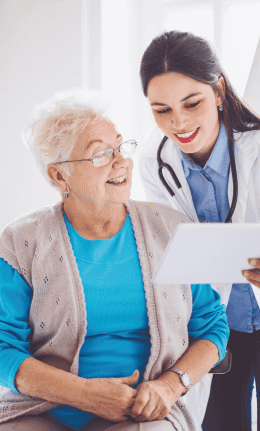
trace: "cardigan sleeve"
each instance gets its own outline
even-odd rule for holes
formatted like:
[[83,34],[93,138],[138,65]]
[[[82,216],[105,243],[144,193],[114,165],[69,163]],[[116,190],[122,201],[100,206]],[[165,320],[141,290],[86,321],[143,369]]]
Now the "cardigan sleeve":
[[0,258],[0,384],[5,387],[17,391],[14,382],[16,373],[23,360],[31,356],[30,349],[30,341],[28,340],[31,330],[28,323],[29,317],[29,313],[32,297],[32,290],[22,276],[12,266],[7,263],[4,259]]
[[219,362],[224,358],[230,331],[228,327],[228,322],[226,314],[226,309],[224,305],[220,303],[221,299],[220,296],[210,285],[197,284],[195,285],[191,285],[193,305],[191,317],[188,326],[188,331],[190,340],[205,339],[209,340],[215,343],[219,351]]

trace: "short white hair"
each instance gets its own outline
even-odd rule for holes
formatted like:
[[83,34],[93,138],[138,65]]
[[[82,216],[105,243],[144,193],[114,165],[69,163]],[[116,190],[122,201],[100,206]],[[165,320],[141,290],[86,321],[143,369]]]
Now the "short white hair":
[[[23,130],[23,141],[31,152],[35,159],[39,169],[43,175],[52,186],[57,187],[49,178],[46,171],[47,166],[50,164],[69,160],[76,141],[89,122],[98,118],[103,118],[109,121],[108,114],[109,105],[107,100],[98,92],[86,89],[74,88],[69,90],[58,92],[39,105],[34,107],[32,121]],[[70,176],[73,172],[73,163],[59,165],[63,172]]]

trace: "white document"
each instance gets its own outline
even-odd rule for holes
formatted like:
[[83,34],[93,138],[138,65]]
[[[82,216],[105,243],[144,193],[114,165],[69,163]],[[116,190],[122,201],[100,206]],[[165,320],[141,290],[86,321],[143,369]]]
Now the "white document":
[[[254,268],[248,264],[248,258],[260,258],[260,224],[232,224],[210,223],[196,223],[192,224],[182,224],[178,225],[167,246],[161,261],[154,275],[151,280],[153,284],[188,284],[239,283],[247,283],[246,278],[242,276],[241,270],[252,269]],[[260,288],[252,285],[258,303],[260,306]]]

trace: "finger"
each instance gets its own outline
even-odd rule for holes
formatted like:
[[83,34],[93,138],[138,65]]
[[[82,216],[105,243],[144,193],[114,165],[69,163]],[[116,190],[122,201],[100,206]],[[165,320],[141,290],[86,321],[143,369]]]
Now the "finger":
[[137,370],[135,370],[133,374],[131,376],[123,377],[118,379],[120,382],[121,383],[125,384],[129,386],[132,386],[136,384],[138,380],[139,376],[139,371]]
[[128,406],[125,412],[127,412],[124,414],[131,415],[132,409],[133,406],[135,402],[135,398],[134,398],[130,399],[130,400],[128,404]]
[[[148,417],[146,417],[146,420],[149,421],[158,420],[161,415],[161,405],[160,407],[155,405],[154,409],[151,411]],[[144,415],[144,411],[143,409],[142,415]]]
[[124,415],[124,416],[121,417],[119,421],[118,419],[118,422],[130,420],[129,419],[128,417]]
[[164,407],[160,409],[156,409],[152,414],[149,419],[150,421],[157,420],[161,420],[165,418],[169,412],[169,411],[164,405]]
[[256,270],[244,270],[243,272],[242,270],[243,277],[244,275],[247,280],[247,281],[257,286],[258,287],[260,287],[260,273],[255,271]]
[[138,420],[142,421],[146,420],[150,420],[150,417],[156,409],[156,413],[155,416],[159,414],[159,408],[156,407],[158,407],[156,401],[151,395],[148,401],[145,406],[141,412],[138,417]]
[[142,390],[142,387],[139,391],[135,400],[135,402],[132,408],[131,415],[134,419],[141,414],[142,411],[146,404],[148,403],[149,399],[149,395],[148,391]]
[[256,268],[260,269],[260,259],[253,258],[255,259],[249,259],[248,261],[250,265],[255,267]]
[[260,282],[256,280],[255,281],[252,277],[248,277],[247,280],[248,282],[259,288],[260,288]]

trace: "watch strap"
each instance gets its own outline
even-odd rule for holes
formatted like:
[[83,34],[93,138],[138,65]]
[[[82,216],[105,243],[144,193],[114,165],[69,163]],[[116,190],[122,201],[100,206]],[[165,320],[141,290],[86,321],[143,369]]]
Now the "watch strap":
[[182,378],[183,375],[187,375],[189,377],[190,381],[191,382],[190,376],[186,373],[181,370],[180,370],[176,368],[172,368],[167,371],[170,371],[179,375],[180,377],[181,382],[184,387],[186,388],[184,392],[184,393],[181,394],[181,397],[185,395],[186,395],[187,391],[188,392],[192,385],[191,383],[189,385],[185,384]]

